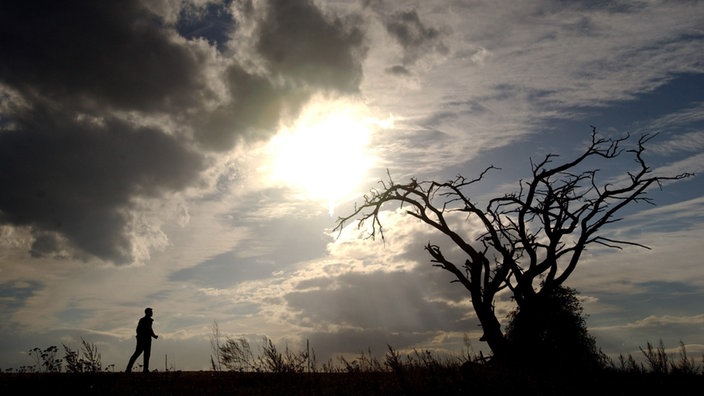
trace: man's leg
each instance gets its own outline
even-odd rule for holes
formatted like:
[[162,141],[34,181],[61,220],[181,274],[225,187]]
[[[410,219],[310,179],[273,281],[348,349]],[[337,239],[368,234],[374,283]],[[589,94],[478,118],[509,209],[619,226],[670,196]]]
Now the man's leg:
[[139,342],[138,341],[135,351],[130,358],[126,369],[126,372],[131,372],[133,365],[134,364],[136,360],[143,351],[143,347],[141,346]]
[[148,373],[149,371],[149,367],[150,351],[151,347],[150,343],[146,345],[145,344],[143,354],[144,352],[143,359],[143,372]]

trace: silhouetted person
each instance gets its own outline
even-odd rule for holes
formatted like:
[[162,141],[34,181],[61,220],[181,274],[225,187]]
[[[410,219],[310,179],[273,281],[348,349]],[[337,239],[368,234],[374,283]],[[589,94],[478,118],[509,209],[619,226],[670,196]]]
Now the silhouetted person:
[[149,362],[151,350],[151,338],[157,339],[159,337],[153,332],[152,325],[153,320],[152,318],[153,312],[151,308],[146,308],[144,317],[140,318],[136,330],[137,335],[136,336],[137,342],[135,351],[131,357],[127,366],[126,372],[131,372],[134,363],[139,355],[143,353],[143,372],[149,372]]

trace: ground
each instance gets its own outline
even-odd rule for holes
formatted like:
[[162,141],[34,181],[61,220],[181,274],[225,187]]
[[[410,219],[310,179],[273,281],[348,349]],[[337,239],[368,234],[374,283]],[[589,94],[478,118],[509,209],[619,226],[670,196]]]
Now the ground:
[[82,374],[53,373],[0,374],[0,394],[16,394],[20,390],[29,394],[80,395],[266,395],[428,395],[514,395],[518,396],[537,395],[612,395],[655,394],[700,395],[704,385],[704,375],[679,376],[675,375],[662,376],[646,374],[607,373],[576,378],[539,378],[512,373],[498,373],[425,370],[421,372],[379,373],[310,373],[288,374],[217,372],[207,371],[196,372],[112,373]]

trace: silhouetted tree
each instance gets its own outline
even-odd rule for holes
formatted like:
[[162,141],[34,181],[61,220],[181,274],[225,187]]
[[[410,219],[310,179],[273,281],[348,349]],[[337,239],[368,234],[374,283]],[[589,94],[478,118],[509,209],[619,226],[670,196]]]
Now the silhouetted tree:
[[[495,166],[487,167],[476,180],[459,176],[446,182],[410,180],[407,184],[397,184],[390,178],[380,182],[381,188],[373,189],[348,216],[338,218],[335,230],[339,231],[355,217],[360,227],[371,220],[369,238],[384,237],[380,214],[385,203],[397,203],[408,214],[431,226],[451,239],[464,255],[463,262],[455,262],[445,256],[438,245],[429,242],[425,247],[432,258],[432,264],[447,271],[469,292],[474,310],[483,329],[481,340],[487,342],[495,359],[510,358],[511,347],[493,307],[498,293],[509,290],[520,312],[540,312],[551,307],[551,293],[559,289],[573,272],[587,246],[594,244],[617,248],[627,245],[645,246],[637,243],[611,239],[599,233],[604,227],[621,219],[616,217],[628,204],[639,202],[653,203],[645,194],[649,187],[660,186],[663,181],[687,178],[692,174],[685,173],[673,176],[653,176],[643,158],[644,146],[654,135],[643,135],[632,150],[623,148],[631,135],[616,139],[599,137],[592,128],[591,142],[583,153],[573,160],[560,164],[553,163],[558,155],[548,154],[541,162],[531,163],[532,178],[520,182],[518,192],[491,199],[483,207],[470,199],[467,189],[483,179]],[[624,152],[635,158],[635,169],[625,173],[620,181],[602,182],[598,180],[599,170],[597,164],[618,159]],[[481,236],[472,241],[458,229],[453,228],[452,221],[456,215],[477,219],[481,225]]]

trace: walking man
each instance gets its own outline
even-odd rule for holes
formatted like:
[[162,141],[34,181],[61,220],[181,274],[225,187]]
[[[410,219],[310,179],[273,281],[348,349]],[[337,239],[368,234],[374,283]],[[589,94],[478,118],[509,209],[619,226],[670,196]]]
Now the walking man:
[[152,320],[153,313],[152,308],[146,308],[144,317],[140,318],[136,330],[137,345],[135,351],[129,360],[126,370],[126,372],[131,372],[133,365],[138,357],[143,353],[143,373],[149,373],[149,362],[151,350],[151,338],[157,339],[158,337],[153,331],[152,326],[153,318]]

